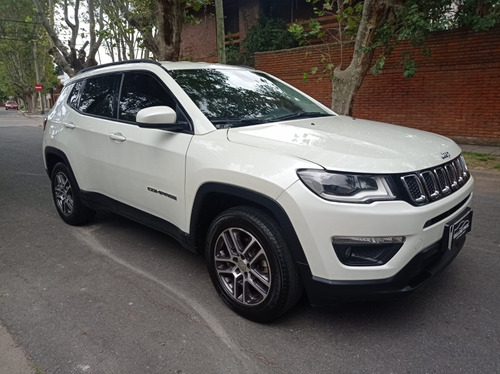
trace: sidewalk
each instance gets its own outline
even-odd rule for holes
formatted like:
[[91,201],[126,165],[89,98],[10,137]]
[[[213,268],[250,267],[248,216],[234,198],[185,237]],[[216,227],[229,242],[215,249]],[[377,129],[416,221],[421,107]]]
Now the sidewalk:
[[2,324],[0,324],[0,373],[11,374],[35,374],[35,371],[29,361],[24,352],[14,340]]
[[464,152],[469,152],[485,154],[489,154],[497,156],[500,156],[500,147],[496,146],[473,145],[467,144],[459,144],[459,145]]

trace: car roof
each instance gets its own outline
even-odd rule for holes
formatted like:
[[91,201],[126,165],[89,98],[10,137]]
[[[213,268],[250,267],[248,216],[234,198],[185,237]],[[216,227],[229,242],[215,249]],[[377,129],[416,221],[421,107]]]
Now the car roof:
[[170,71],[175,70],[188,70],[211,69],[243,70],[254,70],[253,68],[244,66],[227,65],[216,63],[201,62],[179,61],[174,62],[172,61],[166,61],[158,62],[153,60],[138,59],[134,60],[131,60],[115,62],[93,66],[83,69],[77,73],[75,77],[88,73],[93,74],[91,73],[102,71],[112,71],[116,67],[122,67],[120,70],[124,70],[123,67],[127,67],[132,64],[143,65],[151,64],[164,67],[165,69]]
[[179,61],[175,62],[171,61],[166,61],[158,62],[153,60],[139,59],[122,61],[92,66],[81,70],[73,77],[65,82],[66,86],[80,79],[102,73],[111,73],[118,70],[121,71],[125,71],[135,65],[138,67],[143,68],[150,64],[163,67],[167,71],[211,69],[226,70],[256,70],[252,68],[245,66],[227,65],[216,63],[201,62]]
[[169,61],[161,61],[160,64],[168,70],[188,70],[211,69],[239,70],[253,70],[253,68],[248,67],[244,66],[228,65],[216,63],[200,62],[179,61],[175,62]]

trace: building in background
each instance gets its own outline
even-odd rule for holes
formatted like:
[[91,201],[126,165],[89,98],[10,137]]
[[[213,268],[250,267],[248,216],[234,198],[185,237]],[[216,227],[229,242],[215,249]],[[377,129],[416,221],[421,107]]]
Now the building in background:
[[[290,0],[224,0],[223,3],[226,44],[237,46],[244,40],[253,26],[257,25],[260,15],[272,18],[279,18],[288,23],[301,21],[306,23],[314,15],[312,5],[304,1]],[[205,6],[195,15],[200,23],[184,25],[182,33],[181,60],[217,62],[216,40],[216,29],[215,10],[214,6]]]

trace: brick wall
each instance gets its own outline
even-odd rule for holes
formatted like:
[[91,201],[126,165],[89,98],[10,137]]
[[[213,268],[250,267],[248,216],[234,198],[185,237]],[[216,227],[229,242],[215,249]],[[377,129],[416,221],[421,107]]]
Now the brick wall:
[[239,0],[239,27],[240,37],[243,41],[252,27],[257,24],[260,9],[259,2],[252,0]]
[[[418,71],[412,79],[404,78],[400,60],[401,52],[409,48],[406,44],[400,45],[387,60],[382,74],[378,76],[367,75],[354,101],[353,116],[360,118],[365,118],[407,126],[435,132],[458,140],[473,143],[500,144],[500,27],[486,32],[476,32],[460,30],[435,33],[426,41],[432,52],[432,57],[418,56],[419,52],[413,54],[418,66]],[[331,83],[328,78],[318,79],[319,73],[303,82],[302,77],[304,72],[310,72],[311,66],[318,66],[321,55],[314,47],[304,47],[283,51],[258,53],[255,59],[255,67],[277,76],[304,91],[329,107],[331,103]],[[344,59],[343,64],[347,67],[352,51],[352,47],[348,47],[343,50]],[[338,48],[333,47],[333,62],[340,62],[340,52]]]
[[205,13],[199,13],[200,23],[195,25],[191,24],[184,24],[182,31],[181,53],[180,60],[188,60],[212,62],[217,62],[216,31],[216,23],[214,14],[212,12],[205,10]]
[[[196,17],[201,21],[197,24],[184,24],[182,32],[181,53],[180,60],[186,60],[213,62],[217,62],[216,29],[215,9],[212,7],[206,7],[199,12]],[[239,31],[241,40],[245,38],[249,31],[257,22],[259,11],[259,3],[252,0],[239,0],[239,12],[238,16],[239,30],[225,30],[233,32]]]

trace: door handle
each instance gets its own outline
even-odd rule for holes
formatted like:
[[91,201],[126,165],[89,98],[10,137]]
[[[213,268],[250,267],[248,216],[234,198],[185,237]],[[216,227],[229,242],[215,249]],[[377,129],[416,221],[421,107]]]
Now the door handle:
[[118,142],[122,142],[126,141],[126,137],[122,135],[124,134],[119,133],[113,133],[109,135],[111,139]]
[[64,127],[65,127],[69,129],[75,129],[76,127],[73,123],[69,122],[71,123],[63,123]]

